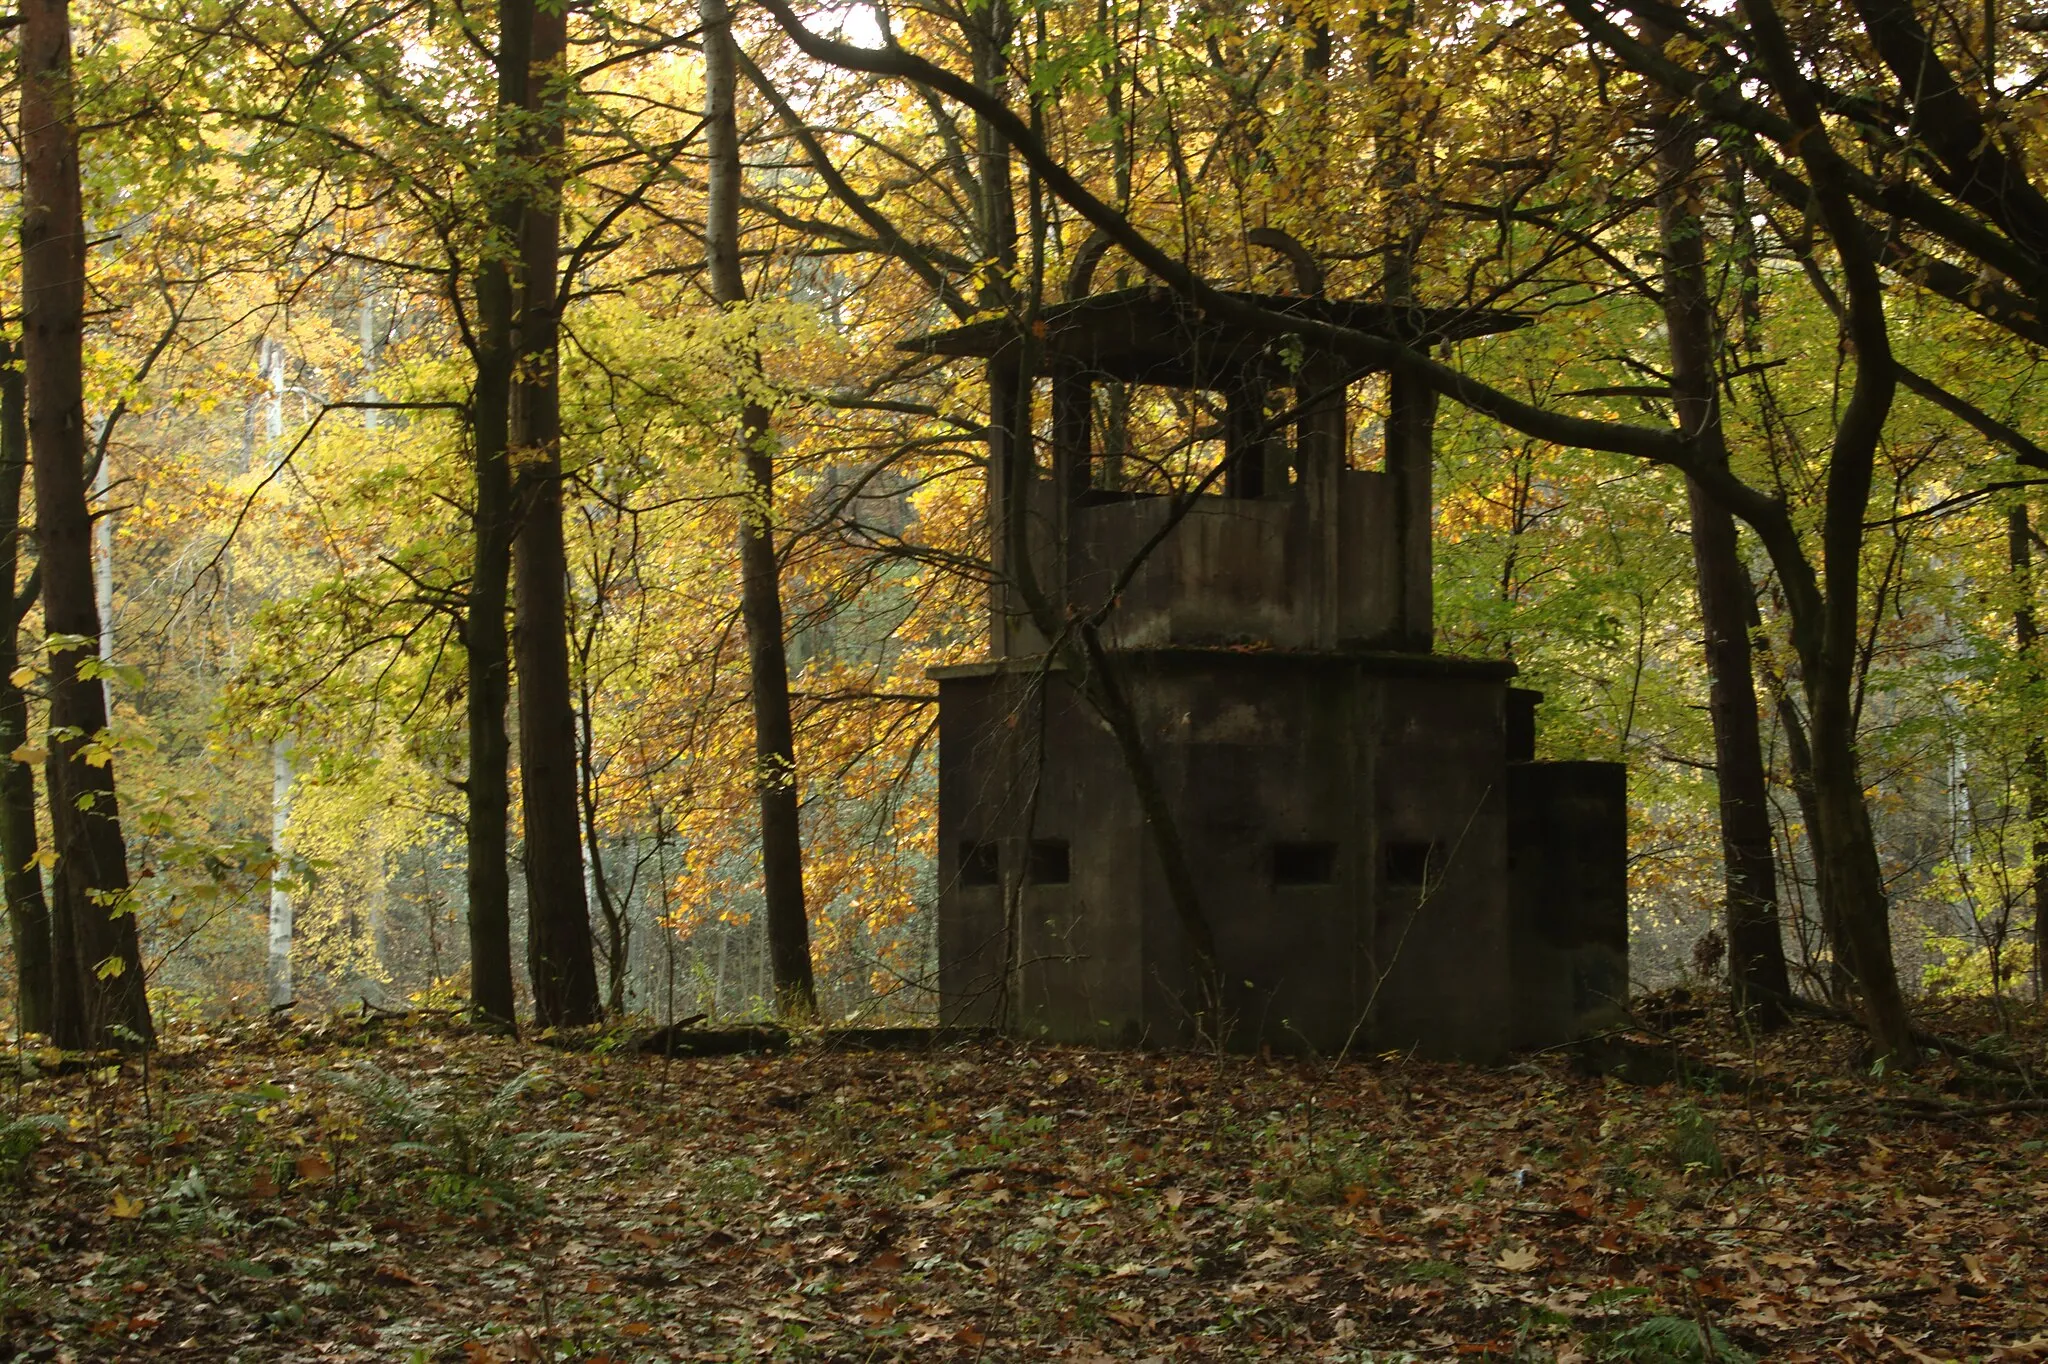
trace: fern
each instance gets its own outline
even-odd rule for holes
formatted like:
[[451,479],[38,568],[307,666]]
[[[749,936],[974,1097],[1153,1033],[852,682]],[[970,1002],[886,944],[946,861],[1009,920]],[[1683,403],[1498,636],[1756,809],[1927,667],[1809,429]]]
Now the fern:
[[31,1158],[41,1147],[48,1133],[68,1128],[67,1120],[57,1115],[38,1114],[17,1117],[0,1126],[0,1182],[16,1184],[26,1176]]
[[365,1061],[351,1071],[333,1074],[334,1083],[360,1101],[370,1121],[393,1137],[392,1152],[414,1158],[434,1176],[433,1188],[450,1201],[468,1204],[481,1189],[515,1202],[516,1182],[549,1155],[581,1141],[580,1133],[521,1130],[516,1124],[520,1098],[546,1076],[539,1066],[520,1073],[479,1105],[443,1080],[414,1086]]
[[1652,1317],[1623,1330],[1605,1333],[1596,1342],[1597,1357],[1612,1364],[1754,1364],[1753,1357],[1740,1349],[1718,1328],[1702,1325],[1690,1319],[1662,1315]]

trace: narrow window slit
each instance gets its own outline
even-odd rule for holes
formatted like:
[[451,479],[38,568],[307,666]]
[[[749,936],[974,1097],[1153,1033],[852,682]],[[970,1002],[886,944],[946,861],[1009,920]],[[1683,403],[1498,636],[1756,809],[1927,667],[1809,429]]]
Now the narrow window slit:
[[1000,880],[1000,864],[999,847],[996,843],[969,840],[962,843],[959,850],[959,883],[967,887],[981,887],[998,885]]
[[1425,887],[1440,869],[1439,846],[1432,841],[1389,840],[1383,847],[1384,880],[1388,887],[1417,889]]
[[1336,844],[1329,842],[1316,841],[1312,842],[1275,842],[1272,851],[1272,881],[1277,886],[1313,886],[1334,884],[1336,868]]
[[1030,842],[1028,868],[1028,880],[1035,885],[1064,885],[1070,881],[1070,853],[1068,841],[1063,839],[1035,839]]

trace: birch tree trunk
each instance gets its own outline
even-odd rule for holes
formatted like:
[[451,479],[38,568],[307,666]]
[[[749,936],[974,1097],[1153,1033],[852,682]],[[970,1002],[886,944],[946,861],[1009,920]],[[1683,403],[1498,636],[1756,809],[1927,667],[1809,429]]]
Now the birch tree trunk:
[[[93,470],[91,503],[101,508],[93,523],[93,567],[95,604],[100,623],[99,638],[99,654],[102,659],[111,662],[114,657],[113,603],[114,599],[113,540],[113,520],[108,511],[108,496],[111,489],[110,461],[103,453]],[[107,706],[112,704],[111,678],[101,677],[102,688],[107,694]]]
[[[291,957],[294,929],[292,896],[280,879],[281,865],[272,874],[268,908],[266,981],[269,1007],[275,1010],[291,1004],[295,999]],[[288,744],[282,738],[272,744],[271,854],[281,864],[286,854],[294,777]]]

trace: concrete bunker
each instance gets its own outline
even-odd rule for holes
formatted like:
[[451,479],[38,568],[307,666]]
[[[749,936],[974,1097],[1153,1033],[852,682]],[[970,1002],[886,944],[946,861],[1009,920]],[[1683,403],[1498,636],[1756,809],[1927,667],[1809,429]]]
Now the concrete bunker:
[[[1355,468],[1347,391],[1372,372],[1297,335],[1259,335],[1219,324],[1166,290],[1144,287],[1078,296],[1044,309],[1028,329],[1004,318],[906,341],[908,351],[985,362],[994,413],[1040,411],[1044,421],[991,423],[988,497],[994,567],[987,662],[940,669],[939,954],[942,1021],[1081,1043],[1187,1043],[1219,1030],[1229,1045],[1332,1054],[1397,1049],[1476,1059],[1580,1035],[1627,994],[1625,775],[1620,764],[1534,762],[1534,694],[1511,687],[1512,664],[1434,653],[1431,584],[1433,394],[1397,374],[1386,375],[1380,468]],[[1199,887],[1224,994],[1218,1009],[1194,1009],[1191,956],[1125,763],[1103,720],[1067,680],[1041,624],[1098,618],[1103,665],[1115,670]],[[1104,397],[1134,385],[1220,397],[1220,463],[1187,465],[1179,487],[1136,486],[1113,470],[1132,451],[1103,451]],[[1307,271],[1304,295],[1239,295],[1270,310],[1423,345],[1511,329],[1516,315],[1324,299]]]

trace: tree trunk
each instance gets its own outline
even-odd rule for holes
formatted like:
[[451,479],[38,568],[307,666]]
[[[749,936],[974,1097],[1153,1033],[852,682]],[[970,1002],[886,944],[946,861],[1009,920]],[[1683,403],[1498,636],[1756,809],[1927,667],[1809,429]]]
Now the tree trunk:
[[55,961],[52,1030],[59,1045],[148,1044],[154,1040],[118,811],[114,762],[102,748],[108,718],[97,655],[101,626],[95,595],[92,522],[85,479],[82,337],[86,256],[72,85],[71,40],[67,0],[30,0],[23,6],[20,36],[21,89],[23,346],[27,423],[33,461],[45,626],[50,661],[50,808],[59,869],[55,910],[67,956]]
[[287,743],[281,739],[272,744],[271,856],[278,865],[273,869],[268,908],[266,980],[269,1006],[274,1010],[295,1002],[291,955],[294,934],[293,903],[290,891],[281,883],[294,776]]
[[1734,1009],[1758,1027],[1770,1031],[1785,1024],[1790,987],[1780,919],[1775,860],[1747,607],[1754,588],[1741,558],[1734,517],[1688,480],[1691,532],[1709,682],[1709,708],[1714,734],[1719,811],[1723,847],[1728,980]]
[[1832,952],[1823,986],[1828,1001],[1844,1008],[1853,1006],[1853,986],[1841,951],[1833,946],[1843,937],[1836,920],[1839,902],[1826,888],[1827,864],[1821,859],[1818,836],[1822,821],[1812,775],[1812,755],[1805,722],[1790,691],[1780,687],[1775,705],[1786,744],[1790,783],[1799,806],[1813,868],[1815,896],[1820,908],[1822,933]]
[[[632,877],[624,893],[629,903],[621,903],[610,884],[603,859],[603,846],[598,823],[599,786],[594,743],[594,701],[590,672],[597,623],[594,619],[583,635],[578,662],[578,767],[586,886],[605,930],[606,1010],[614,1019],[626,1013],[632,930],[630,903]],[[602,609],[602,586],[598,610]]]
[[[1776,876],[1750,632],[1755,593],[1741,555],[1734,517],[1688,479],[1691,536],[1709,682],[1724,865],[1727,962],[1732,1001],[1738,1013],[1766,1030],[1784,1025],[1789,982],[1779,921]],[[1675,117],[1658,120],[1660,172],[1659,221],[1663,262],[1663,308],[1670,351],[1674,397],[1681,425],[1710,457],[1725,465],[1728,456],[1718,397],[1716,357],[1720,332],[1707,285],[1703,218],[1694,205],[1697,152],[1694,127]]]
[[26,693],[11,680],[19,665],[18,636],[20,620],[29,603],[16,597],[20,550],[21,496],[28,463],[23,376],[12,344],[0,338],[0,856],[17,977],[18,1023],[22,1032],[48,1035],[52,1029],[53,971],[49,916],[37,854],[34,768],[11,756],[28,743],[29,709]]
[[1917,1053],[1892,954],[1888,900],[1855,751],[1854,725],[1848,704],[1849,687],[1845,679],[1809,679],[1807,683],[1815,801],[1820,826],[1812,833],[1817,863],[1826,866],[1820,887],[1827,919],[1837,936],[1836,953],[1847,972],[1879,1052],[1909,1065]]
[[[2031,720],[2023,765],[2029,839],[2029,891],[2033,922],[2035,991],[2037,1000],[2048,994],[2048,967],[2044,967],[2044,955],[2048,955],[2048,738],[2044,738],[2038,714]],[[2042,675],[2039,656],[2040,634],[2034,603],[2032,560],[2033,533],[2028,504],[2021,500],[2008,511],[2009,561],[2018,598],[2013,615],[2014,642],[2029,695],[2038,693]]]
[[[528,960],[536,1021],[542,1028],[586,1026],[602,1018],[584,881],[580,834],[576,727],[567,640],[567,578],[560,451],[558,274],[560,184],[551,168],[524,206],[520,243],[522,278],[510,431],[516,466],[515,643],[518,680],[525,876],[528,894]],[[542,119],[524,145],[533,162],[553,161],[563,142],[566,16],[559,6],[536,5],[532,11],[531,72],[525,105]]]
[[[764,890],[772,974],[778,1012],[808,1018],[817,1012],[804,889],[799,804],[778,564],[773,538],[773,440],[767,408],[749,400],[741,410],[742,498],[740,541],[742,613],[747,639],[756,754]],[[726,0],[700,0],[706,67],[706,135],[709,164],[706,238],[713,297],[728,308],[746,304],[746,292],[739,259],[738,220],[741,177],[734,93],[736,64]],[[741,363],[757,368],[757,356]]]
[[[1856,756],[1856,719],[1853,696],[1861,614],[1861,559],[1878,446],[1898,388],[1898,367],[1891,350],[1881,277],[1839,174],[1842,163],[1776,10],[1764,5],[1751,14],[1763,72],[1799,133],[1794,143],[1812,183],[1814,215],[1833,241],[1843,281],[1835,307],[1840,345],[1854,358],[1852,381],[1833,428],[1816,565],[1782,502],[1748,502],[1746,512],[1776,566],[1783,586],[1808,707],[1816,822],[1813,839],[1825,917],[1837,930],[1836,948],[1855,982],[1865,1022],[1879,1056],[1906,1068],[1917,1061],[1917,1048],[1890,952],[1889,906]],[[1725,473],[1725,452],[1695,447],[1696,473],[1710,481]],[[1689,135],[1681,147],[1666,147],[1665,157],[1680,155],[1689,180],[1693,152]],[[1716,377],[1710,368],[1694,377],[1695,395]],[[1661,41],[1652,22],[1643,26],[1650,42]]]
[[[477,317],[476,374],[470,413],[475,483],[473,517],[474,561],[464,620],[467,681],[466,879],[472,1010],[479,1019],[501,1026],[513,1025],[516,1010],[511,963],[507,818],[509,743],[504,721],[509,697],[510,658],[505,615],[511,554],[513,499],[508,453],[510,391],[516,358],[513,340],[513,280],[505,254],[515,243],[520,224],[520,205],[501,187],[490,209],[490,241],[478,260],[474,285]],[[508,0],[501,6],[497,80],[499,116],[496,178],[503,184],[502,163],[513,154],[515,137],[506,114],[524,107],[532,40],[532,0]]]
[[[511,492],[505,445],[503,393],[509,388],[510,367],[495,356],[479,355],[472,421],[475,460],[474,563],[464,622],[467,673],[466,886],[472,1010],[481,1019],[500,1025],[512,1024],[516,1012],[511,965],[508,850],[509,742],[504,723],[509,694],[509,654],[505,614],[510,558]],[[477,292],[480,327],[485,345],[495,326],[486,294],[496,291],[480,280]],[[486,274],[503,267],[486,265]]]
[[[97,460],[93,461],[91,483],[91,500],[103,509],[95,518],[93,529],[93,560],[95,605],[100,624],[98,644],[100,658],[111,661],[114,657],[113,607],[114,603],[113,522],[107,505],[112,486],[110,462],[103,443]],[[101,685],[111,702],[111,678],[101,678]]]
[[1838,344],[1851,359],[1849,386],[1834,420],[1819,530],[1819,564],[1810,557],[1783,505],[1750,506],[1758,532],[1777,566],[1786,597],[1808,703],[1820,855],[1828,867],[1821,884],[1841,932],[1840,946],[1860,997],[1863,1016],[1879,1059],[1903,1068],[1915,1065],[1919,1053],[1891,954],[1889,906],[1857,758],[1856,683],[1862,624],[1861,569],[1878,451],[1901,377],[1890,337],[1880,265],[1842,176],[1844,163],[1778,11],[1767,3],[1745,7],[1763,73],[1795,132],[1790,141],[1809,180],[1812,219],[1827,230],[1841,280],[1833,297]]

